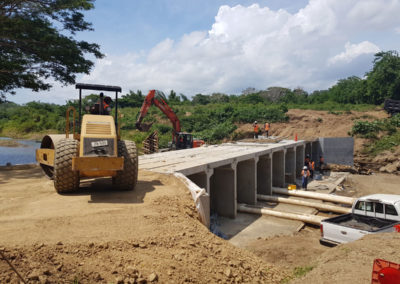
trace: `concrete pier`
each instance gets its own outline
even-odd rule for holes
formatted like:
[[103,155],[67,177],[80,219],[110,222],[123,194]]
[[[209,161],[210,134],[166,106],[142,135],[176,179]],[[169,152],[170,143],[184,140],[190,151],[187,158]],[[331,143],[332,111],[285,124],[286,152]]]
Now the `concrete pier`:
[[205,189],[209,196],[211,212],[215,212],[220,216],[235,218],[237,214],[237,203],[257,204],[257,194],[272,195],[272,187],[285,187],[291,183],[295,183],[296,179],[300,174],[307,150],[312,151],[312,143],[303,141],[283,140],[277,143],[235,143],[207,146],[197,148],[152,154],[139,157],[139,169],[166,173],[180,172],[198,186]]

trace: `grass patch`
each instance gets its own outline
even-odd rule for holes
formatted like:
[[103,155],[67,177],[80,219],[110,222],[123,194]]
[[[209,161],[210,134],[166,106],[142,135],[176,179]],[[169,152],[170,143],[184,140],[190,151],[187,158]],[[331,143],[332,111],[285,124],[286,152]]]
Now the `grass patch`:
[[328,111],[328,114],[341,115],[342,113],[343,112],[337,111]]
[[317,103],[313,104],[287,104],[288,109],[294,109],[315,110],[319,110],[335,112],[339,112],[341,111],[347,113],[345,114],[349,114],[353,111],[358,111],[362,112],[366,111],[375,110],[377,106],[376,105],[364,104],[341,104],[333,102],[328,101],[320,104]]
[[374,156],[375,156],[382,152],[386,150],[389,150],[395,147],[400,145],[400,132],[397,131],[397,132],[391,135],[384,136],[378,140],[374,141],[371,145],[366,148],[366,152]]
[[375,156],[383,151],[392,149],[395,147],[400,145],[400,115],[397,115],[390,118],[378,120],[375,120],[371,122],[367,121],[355,121],[353,125],[352,130],[348,133],[352,136],[358,136],[364,138],[370,139],[369,145],[364,148],[363,151],[365,154],[369,154]]
[[294,274],[293,274],[295,278],[298,278],[303,276],[309,272],[315,267],[313,266],[305,266],[303,267],[296,267],[294,270]]
[[315,266],[314,265],[311,265],[307,266],[295,267],[292,273],[292,275],[285,278],[281,281],[281,284],[285,284],[289,283],[293,279],[302,277],[312,270]]

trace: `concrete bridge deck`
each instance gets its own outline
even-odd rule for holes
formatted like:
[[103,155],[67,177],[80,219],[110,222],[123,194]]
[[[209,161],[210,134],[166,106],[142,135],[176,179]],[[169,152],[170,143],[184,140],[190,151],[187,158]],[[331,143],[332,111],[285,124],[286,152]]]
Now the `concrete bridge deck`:
[[287,183],[296,183],[296,177],[300,174],[304,161],[307,142],[303,141],[283,140],[277,143],[244,143],[215,145],[183,150],[152,154],[139,157],[139,168],[162,173],[180,172],[201,188],[205,188],[210,197],[210,203],[211,211],[226,217],[235,218],[237,214],[237,203],[257,204],[257,194],[272,195],[272,187],[285,187]]

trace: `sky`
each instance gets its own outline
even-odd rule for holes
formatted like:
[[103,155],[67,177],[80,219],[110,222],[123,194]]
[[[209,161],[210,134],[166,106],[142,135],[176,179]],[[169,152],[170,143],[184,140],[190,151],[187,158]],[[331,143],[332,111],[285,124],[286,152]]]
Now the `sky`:
[[[239,0],[114,0],[96,0],[94,9],[85,13],[85,19],[93,24],[94,31],[79,33],[77,37],[100,45],[105,58],[95,61],[95,66],[89,75],[77,75],[77,82],[121,86],[123,95],[130,91],[157,89],[168,93],[172,90],[190,97],[198,93],[209,94],[216,92],[231,94],[240,94],[242,90],[251,87],[261,90],[274,86],[292,88],[302,88],[309,92],[328,88],[340,80],[354,75],[362,77],[371,69],[375,52],[400,49],[400,0],[267,0],[261,1]],[[56,82],[50,91],[40,92],[18,89],[16,96],[9,96],[8,100],[20,103],[25,103],[32,100],[62,104],[67,100],[77,98],[78,94],[73,85],[64,87]]]

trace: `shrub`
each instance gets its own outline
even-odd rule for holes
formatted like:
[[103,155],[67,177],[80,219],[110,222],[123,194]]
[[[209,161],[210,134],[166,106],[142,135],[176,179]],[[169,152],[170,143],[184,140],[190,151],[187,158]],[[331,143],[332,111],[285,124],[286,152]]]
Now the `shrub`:
[[379,132],[381,129],[381,125],[380,123],[376,121],[372,122],[364,121],[355,121],[351,131],[351,135],[353,136],[358,134],[364,136],[368,134],[375,133],[375,134]]

